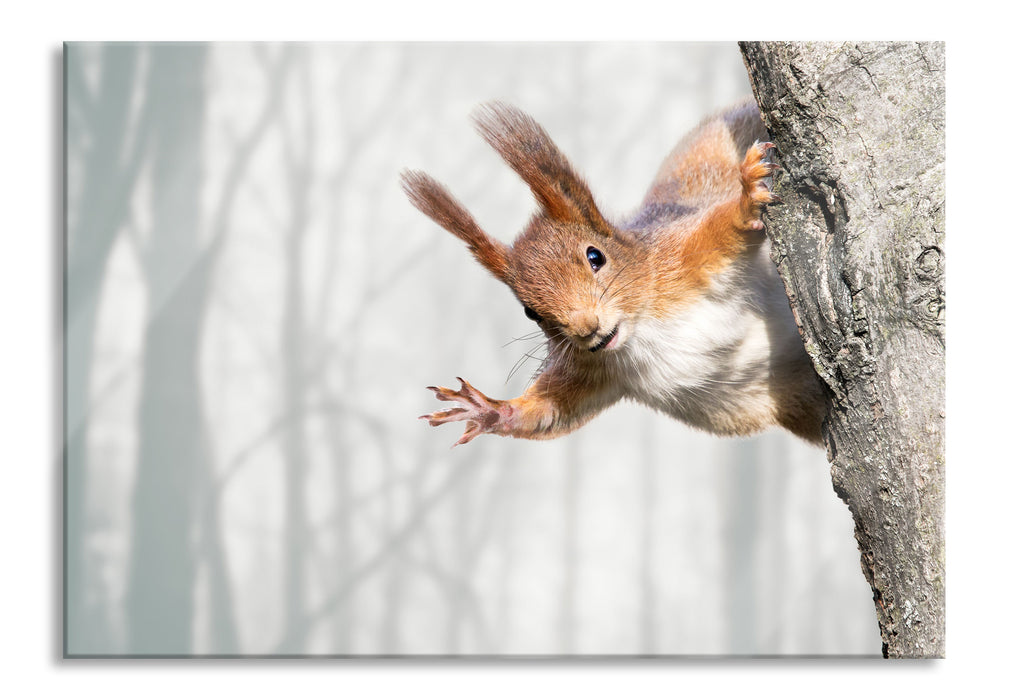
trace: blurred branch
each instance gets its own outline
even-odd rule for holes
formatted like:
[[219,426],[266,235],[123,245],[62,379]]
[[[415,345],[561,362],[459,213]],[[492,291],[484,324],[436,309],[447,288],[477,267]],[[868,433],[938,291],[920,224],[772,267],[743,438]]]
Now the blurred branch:
[[289,428],[292,422],[310,415],[341,414],[357,420],[374,435],[376,445],[391,458],[391,453],[385,440],[384,427],[381,419],[363,412],[356,407],[352,410],[341,402],[331,400],[297,408],[276,417],[242,448],[238,450],[229,462],[222,475],[217,480],[213,490],[219,495],[227,485],[241,470],[254,455],[256,451]]
[[471,538],[468,544],[470,562],[476,562],[490,539],[497,522],[502,503],[505,499],[500,497],[503,485],[507,483],[507,471],[512,465],[506,463],[497,465],[497,478],[488,490],[489,494],[486,498],[487,505],[480,510],[481,517],[478,527],[473,530]]
[[221,195],[212,218],[211,237],[207,250],[208,256],[214,256],[221,246],[228,233],[230,226],[230,218],[234,201],[251,158],[266,132],[274,120],[283,102],[282,95],[286,85],[286,79],[292,60],[292,47],[285,46],[276,60],[269,66],[264,65],[267,75],[268,86],[260,112],[252,127],[237,147],[226,173]]
[[463,576],[452,576],[434,561],[421,561],[408,553],[403,556],[404,563],[416,571],[427,576],[439,585],[447,602],[457,606],[467,614],[460,622],[469,620],[477,637],[477,650],[485,650],[491,648],[491,634],[487,620],[481,608],[478,595]]
[[[407,474],[387,478],[377,485],[349,500],[349,506],[353,511],[362,510],[381,497],[387,497],[390,492],[413,487],[424,481],[429,472],[428,468],[419,468]],[[337,523],[337,518],[339,514],[335,513],[318,524],[320,528],[331,527]]]
[[[255,61],[264,72],[269,72],[271,67],[270,62],[270,53],[272,44],[259,42],[252,45],[252,54]],[[282,50],[290,48],[286,46]]]
[[[65,82],[67,89],[67,106],[70,111],[77,109],[86,129],[91,130],[95,115],[94,96],[88,87],[80,58],[76,56],[68,56],[64,63],[66,73]],[[81,49],[75,49],[75,55]]]
[[201,526],[197,528],[194,558],[209,567],[209,574],[208,578],[211,602],[208,607],[212,622],[210,626],[212,638],[212,651],[218,654],[237,654],[241,651],[236,618],[232,603],[233,597],[231,576],[227,558],[227,552],[221,541],[220,506],[212,491],[207,487],[212,479],[211,471],[205,470],[199,476],[207,502],[201,510],[203,516]]
[[87,507],[91,481],[88,439],[91,422],[91,389],[98,320],[102,297],[104,273],[134,186],[142,153],[146,155],[151,98],[144,99],[140,114],[140,131],[144,138],[135,138],[124,170],[124,135],[129,129],[132,100],[140,79],[137,46],[105,44],[97,54],[98,82],[93,92],[86,92],[81,54],[70,48],[65,66],[71,90],[68,108],[76,104],[83,105],[83,114],[67,111],[68,163],[80,188],[66,193],[75,197],[67,208],[65,276],[68,315],[64,329],[65,357],[65,505],[66,509],[65,576],[67,581],[65,646],[103,648],[108,644],[111,625],[102,610],[96,608],[90,593],[95,585],[88,571],[85,546],[91,524]]
[[[215,303],[225,312],[224,316],[231,319],[236,326],[241,329],[258,356],[264,367],[276,365],[277,358],[265,341],[257,337],[248,321],[240,311],[246,307],[232,301],[228,293],[231,289],[225,289],[215,295]],[[254,311],[259,312],[258,307]]]
[[385,543],[382,549],[367,560],[344,580],[342,586],[325,598],[305,617],[305,624],[299,631],[297,637],[286,636],[279,641],[272,654],[295,654],[312,629],[335,610],[363,583],[378,572],[390,557],[400,552],[405,544],[419,532],[423,523],[434,510],[468,477],[475,472],[471,467],[453,468],[437,489],[426,497],[404,523]]
[[254,181],[248,184],[248,188],[250,195],[251,205],[256,207],[268,229],[279,229],[282,225],[281,217],[274,207],[270,199],[269,195],[272,189],[272,184],[266,184]]
[[109,380],[107,380],[103,386],[94,392],[94,396],[90,401],[87,411],[89,416],[94,417],[99,414],[102,406],[114,395],[116,391],[125,381],[129,376],[137,373],[139,369],[134,359],[123,363],[120,367],[113,372]]
[[141,233],[137,224],[132,207],[125,212],[122,228],[135,260],[139,267],[143,265],[145,257],[144,244]]
[[[130,130],[131,103],[128,98],[138,87],[137,48],[130,46],[107,47],[101,51],[101,70],[90,122],[86,125],[89,138],[83,166],[83,188],[78,222],[68,230],[67,277],[94,289],[86,290],[90,294],[97,293],[99,278],[132,194],[143,159],[146,155],[154,116],[151,98],[144,100],[133,126],[134,136],[127,149],[126,135]],[[69,61],[71,71],[82,71],[77,61]]]
[[[288,202],[288,218],[283,237],[283,293],[278,345],[281,349],[281,367],[278,390],[285,409],[297,416],[281,434],[280,447],[285,468],[283,474],[284,518],[282,548],[284,562],[282,594],[284,605],[284,624],[291,635],[300,629],[306,608],[309,547],[313,539],[308,520],[308,476],[311,461],[307,443],[306,424],[300,411],[310,391],[305,364],[308,331],[304,317],[304,243],[309,227],[313,165],[315,153],[314,110],[309,61],[305,50],[299,50],[290,99],[286,100],[280,117],[281,155],[285,167]],[[302,122],[296,129],[292,112],[300,107]]]
[[[368,277],[373,281],[365,295],[368,300],[368,304],[360,304],[356,306],[352,315],[341,323],[341,327],[359,328],[372,313],[374,303],[382,297],[395,291],[402,282],[409,277],[412,272],[423,269],[422,261],[435,251],[431,246],[421,246],[416,252],[412,251],[391,271],[383,276],[380,281],[374,281],[374,276]],[[317,356],[313,360],[313,372],[323,373],[334,358],[339,359],[341,355],[335,343],[324,338],[320,338],[317,344]],[[321,316],[316,326],[323,329],[325,316]],[[358,350],[352,347],[347,350],[355,354]],[[321,309],[320,314],[327,313]],[[328,281],[331,276],[326,276]]]
[[[348,190],[347,182],[349,175],[356,170],[358,160],[371,140],[365,136],[381,134],[398,112],[387,105],[395,100],[407,70],[407,63],[400,57],[394,77],[390,82],[383,100],[378,103],[378,109],[365,115],[355,126],[348,121],[344,126],[341,142],[345,145],[345,150],[339,159],[336,167],[328,179],[334,209],[339,210]],[[337,103],[342,106],[351,106],[344,113],[358,108],[359,103],[350,92],[350,79],[361,74],[359,62],[364,56],[367,45],[357,46],[350,57],[342,62],[343,69],[336,86]],[[315,311],[316,327],[324,328],[331,298],[331,288],[336,276],[328,275],[323,278],[318,307]],[[325,259],[331,263],[334,247],[334,236],[330,236]],[[373,299],[374,284],[366,295],[368,299]]]

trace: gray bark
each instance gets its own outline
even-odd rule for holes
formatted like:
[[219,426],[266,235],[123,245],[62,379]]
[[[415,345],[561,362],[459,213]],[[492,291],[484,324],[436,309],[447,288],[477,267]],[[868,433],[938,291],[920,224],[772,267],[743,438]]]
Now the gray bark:
[[740,44],[756,97],[784,168],[775,188],[784,201],[765,217],[774,255],[810,357],[829,391],[831,403],[823,431],[835,490],[852,511],[863,570],[874,594],[885,657],[940,657],[944,655],[944,422],[945,418],[944,237],[944,45],[940,43],[809,44],[746,42]]

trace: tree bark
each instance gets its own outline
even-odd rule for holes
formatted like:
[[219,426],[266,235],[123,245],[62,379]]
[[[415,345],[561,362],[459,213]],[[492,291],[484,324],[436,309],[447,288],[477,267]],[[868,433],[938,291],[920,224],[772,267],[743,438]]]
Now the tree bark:
[[944,240],[944,45],[940,43],[847,43],[813,44],[745,42],[740,45],[763,117],[784,167],[775,188],[784,201],[765,217],[772,250],[808,352],[828,389],[831,403],[823,429],[835,490],[852,511],[863,570],[874,595],[885,657],[940,657],[944,655],[944,421],[945,417]]

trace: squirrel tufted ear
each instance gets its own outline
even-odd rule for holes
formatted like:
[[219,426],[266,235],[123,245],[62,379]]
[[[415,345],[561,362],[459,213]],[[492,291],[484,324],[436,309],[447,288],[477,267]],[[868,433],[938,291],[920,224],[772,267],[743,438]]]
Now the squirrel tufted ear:
[[510,166],[529,186],[537,200],[548,216],[559,221],[585,223],[603,235],[612,235],[613,229],[599,211],[587,185],[576,172],[542,127],[528,115],[515,107],[499,102],[491,102],[481,106],[473,113],[473,119],[480,134],[506,161]]
[[477,260],[498,279],[508,284],[509,259],[509,247],[485,233],[475,221],[472,216],[441,184],[425,173],[418,171],[406,170],[401,175],[401,184],[412,204],[441,226],[465,242]]

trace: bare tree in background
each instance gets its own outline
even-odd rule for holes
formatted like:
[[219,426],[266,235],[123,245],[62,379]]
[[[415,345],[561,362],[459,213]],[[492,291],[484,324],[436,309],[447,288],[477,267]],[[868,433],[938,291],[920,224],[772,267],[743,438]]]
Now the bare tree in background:
[[[185,654],[192,651],[195,577],[203,553],[209,565],[212,641],[215,653],[238,653],[238,637],[231,608],[227,567],[218,538],[217,500],[221,489],[213,489],[211,443],[205,424],[199,376],[202,330],[217,260],[230,231],[231,211],[251,158],[274,118],[289,59],[287,50],[274,61],[264,59],[266,82],[262,110],[236,145],[228,163],[220,196],[211,213],[208,241],[201,240],[202,150],[206,95],[203,83],[208,49],[207,45],[150,46],[149,100],[156,116],[151,144],[151,231],[143,245],[147,308],[138,421],[138,448],[127,595],[128,651],[135,654]],[[204,498],[203,518],[196,518],[198,497]],[[199,550],[192,544],[198,535],[204,546]]]
[[305,243],[310,215],[309,202],[316,150],[314,113],[308,55],[302,50],[298,55],[295,85],[297,99],[301,104],[303,120],[294,124],[292,115],[286,113],[282,119],[283,159],[285,165],[289,214],[283,240],[284,296],[279,342],[282,364],[280,392],[285,413],[291,421],[281,437],[285,466],[284,602],[283,607],[287,636],[300,636],[300,627],[304,624],[307,558],[310,536],[306,495],[309,463],[306,436],[307,373],[306,322],[304,307]]
[[156,116],[151,153],[151,232],[146,245],[144,273],[147,284],[147,316],[142,355],[143,372],[139,410],[137,470],[133,499],[133,521],[127,601],[128,651],[137,654],[185,654],[191,652],[194,584],[196,563],[191,543],[195,494],[200,475],[210,469],[209,445],[204,426],[198,375],[200,336],[210,272],[210,256],[199,254],[201,149],[205,102],[203,80],[206,49],[200,46],[184,47],[159,46],[150,49],[149,98]]
[[785,203],[768,215],[768,235],[807,349],[832,398],[824,429],[834,486],[853,514],[863,570],[874,592],[885,656],[944,656],[944,417],[944,244],[944,46],[940,43],[803,44],[746,42],[740,45],[764,119],[780,152],[785,174],[777,185]]
[[[296,312],[301,321],[294,324],[293,289],[288,289],[284,332],[285,356],[297,349],[303,377],[298,388],[293,386],[287,369],[285,383],[292,407],[303,405],[295,420],[307,421],[313,412],[324,415],[327,435],[325,445],[334,485],[332,505],[335,551],[332,559],[317,557],[319,565],[334,575],[324,586],[327,594],[322,603],[310,609],[301,600],[299,623],[287,625],[275,649],[280,654],[304,653],[309,636],[323,623],[331,623],[335,654],[351,653],[358,642],[354,601],[357,590],[372,578],[385,577],[383,604],[377,626],[383,653],[398,654],[404,599],[411,578],[405,574],[414,544],[428,534],[427,513],[452,491],[425,495],[424,484],[433,443],[425,443],[415,455],[416,470],[406,479],[397,475],[386,426],[363,405],[346,399],[366,392],[370,380],[362,368],[367,358],[345,332],[350,327],[356,336],[366,336],[368,325],[381,323],[374,313],[385,296],[397,292],[430,251],[419,242],[383,246],[381,236],[400,237],[400,233],[385,223],[381,197],[387,195],[391,181],[370,182],[364,177],[394,173],[398,165],[395,147],[377,154],[369,149],[376,133],[388,133],[402,113],[390,107],[404,84],[409,84],[410,61],[405,53],[391,53],[383,46],[355,45],[341,51],[337,75],[330,91],[339,109],[339,137],[338,157],[326,175],[326,200],[332,214],[324,240],[324,271],[317,305],[309,315],[304,307]],[[348,274],[340,254],[352,229],[348,212],[362,195],[377,208],[370,221],[370,245],[385,252],[378,274]],[[367,499],[355,496],[355,442],[378,449],[383,485]],[[308,551],[296,552],[301,542],[321,536],[296,520],[298,507],[291,502],[284,548],[290,548],[285,569],[307,565]],[[357,552],[354,537],[374,510],[378,527],[378,553]],[[292,203],[307,185],[312,169],[306,159],[310,152],[301,147],[298,158],[289,159],[301,188],[288,191]],[[285,277],[288,285],[297,284],[304,271],[288,234]],[[304,478],[287,472],[289,499],[304,501]],[[392,61],[380,79],[366,68],[392,56]],[[361,294],[362,302],[348,307],[341,296]],[[405,508],[397,506],[403,488],[410,494]],[[311,112],[311,89],[299,93]],[[445,481],[453,488],[462,481],[452,477]],[[293,133],[287,134],[286,143],[297,141]],[[328,339],[325,331],[336,334],[336,342]],[[412,524],[409,530],[400,525],[403,519]],[[294,540],[294,531],[303,532],[301,540]],[[371,158],[370,169],[364,166],[366,156]],[[383,157],[388,167],[376,167]],[[365,86],[368,100],[360,99]],[[307,343],[318,351],[310,354]],[[363,434],[364,440],[350,438]]]
[[[350,234],[347,214],[355,197],[360,195],[365,185],[361,172],[372,135],[387,132],[398,112],[390,107],[398,85],[404,84],[409,66],[405,56],[397,52],[386,80],[370,82],[368,92],[375,102],[364,104],[359,98],[364,83],[373,77],[367,68],[383,55],[382,46],[356,45],[339,52],[336,76],[328,91],[339,111],[339,125],[328,125],[338,130],[340,149],[326,176],[326,198],[330,213],[324,244],[325,271],[313,328],[318,329],[320,353],[318,363],[320,379],[316,388],[323,403],[337,408],[329,413],[326,420],[328,464],[333,473],[333,521],[335,552],[330,566],[338,580],[332,589],[353,578],[360,554],[355,551],[355,533],[359,528],[361,504],[355,502],[354,455],[351,436],[361,431],[361,422],[371,425],[364,431],[375,445],[383,445],[388,439],[367,414],[353,411],[342,397],[353,396],[363,389],[362,354],[357,346],[348,342],[340,329],[354,328],[359,335],[373,319],[373,308],[384,294],[394,291],[402,278],[397,274],[378,277],[371,275],[349,281],[365,287],[364,302],[348,314],[340,299],[346,292],[340,256]],[[332,612],[333,652],[340,655],[354,652],[357,612],[354,611],[354,587]],[[391,573],[387,578],[389,588],[382,626],[383,648],[396,653],[399,601],[405,578]],[[389,450],[382,446],[382,471],[387,487],[382,495],[383,525],[387,534],[394,533],[395,498],[394,464]],[[322,335],[335,324],[339,341],[332,344]],[[379,236],[383,227],[377,224],[382,214],[376,211],[375,230],[370,235]],[[371,188],[366,197],[378,197],[381,191]],[[395,567],[398,560],[395,556],[389,567]]]
[[759,515],[760,503],[756,495],[758,491],[759,459],[751,441],[727,444],[725,452],[729,491],[723,552],[726,571],[723,580],[728,611],[727,620],[728,651],[733,654],[752,654],[759,650],[754,614],[758,606],[755,573],[755,549],[758,539],[757,532],[761,523]]
[[658,589],[655,569],[657,530],[657,480],[660,457],[656,449],[656,443],[654,422],[642,422],[640,442],[643,446],[640,462],[640,531],[639,535],[640,555],[638,579],[640,590],[640,603],[638,628],[640,639],[640,650],[643,655],[654,655],[658,648],[658,626],[656,622],[658,611]]
[[130,218],[130,201],[144,158],[151,116],[149,108],[143,107],[131,118],[131,99],[142,74],[139,67],[139,49],[131,44],[105,44],[98,53],[98,79],[92,88],[86,80],[81,49],[67,49],[65,65],[66,72],[68,123],[80,127],[84,133],[72,134],[73,141],[85,144],[74,179],[82,183],[78,201],[88,204],[72,208],[76,214],[67,224],[66,290],[67,308],[65,347],[66,414],[65,491],[66,512],[65,565],[66,589],[65,650],[105,651],[112,644],[106,616],[102,614],[86,569],[84,548],[90,528],[86,511],[89,480],[88,452],[87,448],[95,333],[105,271],[113,245]]

